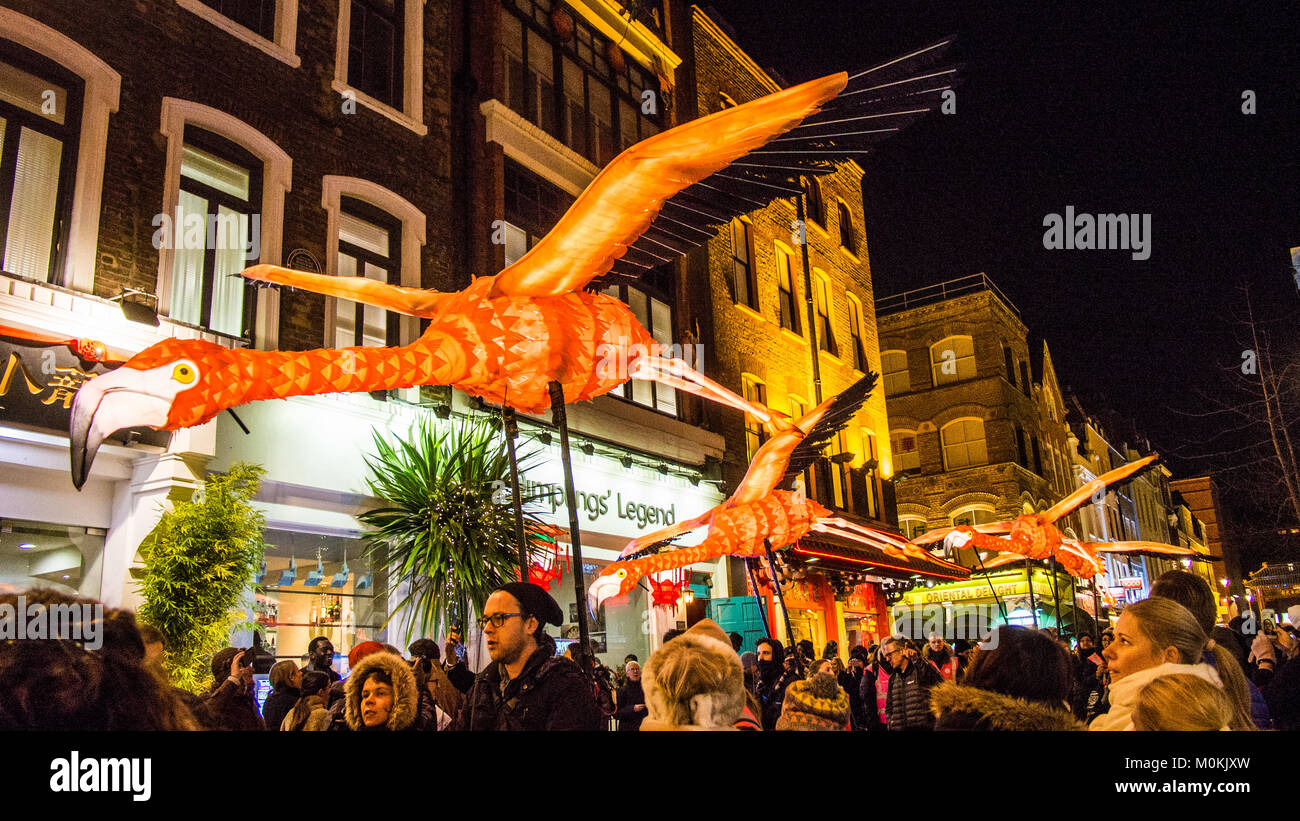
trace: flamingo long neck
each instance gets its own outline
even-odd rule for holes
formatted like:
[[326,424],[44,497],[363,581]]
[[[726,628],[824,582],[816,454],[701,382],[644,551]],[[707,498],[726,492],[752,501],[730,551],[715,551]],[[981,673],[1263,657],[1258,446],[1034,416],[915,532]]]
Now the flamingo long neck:
[[654,554],[634,561],[646,575],[679,568],[715,558],[720,554],[718,547],[710,544],[707,540],[699,545]]
[[174,421],[182,427],[206,421],[224,409],[253,401],[340,392],[376,391],[430,384],[450,384],[464,376],[465,358],[460,348],[447,336],[427,334],[410,345],[390,348],[362,347],[300,351],[274,351],[230,350],[222,352],[217,367],[223,371],[210,381],[210,397],[196,397],[192,408],[177,407]]

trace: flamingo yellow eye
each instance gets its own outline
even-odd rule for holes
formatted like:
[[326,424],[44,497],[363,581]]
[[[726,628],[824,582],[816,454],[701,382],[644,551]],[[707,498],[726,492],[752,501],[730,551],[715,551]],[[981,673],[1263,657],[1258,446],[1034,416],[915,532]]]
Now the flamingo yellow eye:
[[186,385],[193,383],[197,375],[195,369],[191,365],[184,363],[180,363],[174,367],[172,375],[173,380]]
[[620,579],[626,578],[628,572],[624,569],[620,569],[616,571],[615,575]]

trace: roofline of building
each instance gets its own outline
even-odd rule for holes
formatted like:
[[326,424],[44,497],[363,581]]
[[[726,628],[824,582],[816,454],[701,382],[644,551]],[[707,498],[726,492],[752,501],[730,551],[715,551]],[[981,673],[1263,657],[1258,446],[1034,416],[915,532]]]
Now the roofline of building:
[[1023,324],[1023,319],[1019,310],[984,272],[952,279],[919,288],[877,298],[875,303],[877,315],[886,315],[902,312],[927,305],[935,304],[982,291],[990,292],[994,296]]

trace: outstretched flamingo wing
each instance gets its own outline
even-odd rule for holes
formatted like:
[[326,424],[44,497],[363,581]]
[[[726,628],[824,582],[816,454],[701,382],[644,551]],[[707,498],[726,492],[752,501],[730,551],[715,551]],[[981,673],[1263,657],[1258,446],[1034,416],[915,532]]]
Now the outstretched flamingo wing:
[[1158,454],[1153,454],[1110,471],[1087,483],[1039,515],[1045,522],[1053,522],[1077,508],[1090,499],[1095,493],[1136,473],[1156,461]]
[[240,274],[251,281],[296,288],[328,296],[352,300],[408,315],[427,318],[436,315],[441,304],[449,295],[434,291],[387,284],[366,277],[348,276],[332,276],[304,272],[267,264],[259,264],[246,269]]
[[1209,562],[1218,560],[1221,558],[1200,553],[1190,548],[1148,541],[1119,541],[1121,542],[1089,543],[1092,549],[1099,553],[1109,553],[1158,557],[1174,556]]
[[756,501],[770,494],[773,490],[790,482],[815,460],[830,439],[845,427],[866,401],[877,380],[876,374],[870,372],[860,380],[795,421],[792,429],[775,434],[758,449],[745,476],[728,504],[735,505]]
[[[1013,526],[1013,522],[994,522],[965,526],[979,533],[989,535],[1004,535],[1010,533]],[[913,543],[920,546],[927,546],[944,540],[957,527],[950,527],[928,531],[915,537]]]
[[850,77],[843,72],[818,79],[688,122],[629,147],[600,172],[551,231],[523,257],[496,275],[489,295],[540,297],[573,292],[604,275],[634,278],[712,239],[716,228],[737,216],[766,206],[775,199],[799,194],[798,176],[830,173],[834,163],[868,152],[869,148],[935,108],[954,80],[957,70],[932,68],[951,41],[945,40]]

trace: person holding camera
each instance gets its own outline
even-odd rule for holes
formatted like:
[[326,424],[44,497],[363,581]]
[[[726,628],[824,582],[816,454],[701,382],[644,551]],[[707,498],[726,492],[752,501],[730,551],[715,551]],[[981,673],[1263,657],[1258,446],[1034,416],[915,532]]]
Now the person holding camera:
[[236,731],[265,731],[265,726],[252,693],[253,671],[252,665],[253,655],[248,648],[242,649],[227,647],[219,651],[213,658],[212,667],[214,683],[204,698],[205,704],[214,721],[220,729]]

